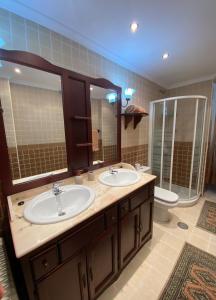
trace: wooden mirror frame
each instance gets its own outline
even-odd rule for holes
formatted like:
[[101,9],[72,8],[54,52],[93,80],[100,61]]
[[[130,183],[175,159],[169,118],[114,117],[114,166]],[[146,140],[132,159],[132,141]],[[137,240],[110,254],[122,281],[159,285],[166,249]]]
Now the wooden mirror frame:
[[[68,171],[63,173],[49,176],[13,185],[11,169],[3,118],[2,109],[0,106],[0,180],[2,184],[2,191],[5,196],[9,195],[37,187],[73,176],[77,169],[82,169],[84,172],[89,170],[116,163],[121,161],[121,120],[120,116],[121,110],[121,88],[115,85],[111,82],[102,78],[95,79],[57,66],[50,63],[50,62],[39,56],[28,52],[22,51],[0,49],[0,60],[3,60],[22,65],[57,75],[61,76],[62,90],[62,100],[64,120],[65,130],[65,137],[67,157]],[[92,159],[92,152],[88,146],[92,146],[91,121],[90,92],[90,85],[92,84],[104,88],[116,90],[117,96],[117,161],[100,164],[93,166]],[[80,101],[72,102],[71,99],[77,98],[73,95],[77,95],[81,97],[85,108],[85,116],[81,117],[84,121],[87,133],[87,141],[82,144],[78,144],[76,140],[76,131],[79,132],[80,128],[80,122],[76,123],[76,105]],[[79,166],[79,164],[82,160],[82,156],[80,156],[80,149],[85,149],[82,154],[85,155],[84,164]],[[75,157],[79,157],[78,161],[75,163],[73,159]],[[72,84],[72,81],[79,83],[77,86]]]

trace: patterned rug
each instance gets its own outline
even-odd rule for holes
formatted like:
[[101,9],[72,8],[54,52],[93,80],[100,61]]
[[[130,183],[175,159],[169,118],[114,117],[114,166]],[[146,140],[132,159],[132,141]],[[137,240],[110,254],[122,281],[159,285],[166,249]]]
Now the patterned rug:
[[208,231],[213,232],[211,233],[216,233],[216,203],[208,201],[205,201],[199,219],[198,218],[197,226]]
[[171,276],[159,300],[216,300],[216,257],[209,254],[187,243],[186,243],[182,251],[177,263]]
[[3,243],[2,239],[0,237],[0,281],[3,287],[4,287],[4,292],[5,290],[4,296],[2,300],[18,300],[18,299],[14,285],[14,284],[11,272],[9,266],[5,249]]

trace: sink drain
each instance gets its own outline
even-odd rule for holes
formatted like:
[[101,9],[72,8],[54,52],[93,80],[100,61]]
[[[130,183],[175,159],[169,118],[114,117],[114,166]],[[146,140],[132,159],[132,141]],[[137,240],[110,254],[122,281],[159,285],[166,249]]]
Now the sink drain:
[[179,228],[186,230],[188,229],[188,225],[186,223],[182,222],[178,222],[177,225]]

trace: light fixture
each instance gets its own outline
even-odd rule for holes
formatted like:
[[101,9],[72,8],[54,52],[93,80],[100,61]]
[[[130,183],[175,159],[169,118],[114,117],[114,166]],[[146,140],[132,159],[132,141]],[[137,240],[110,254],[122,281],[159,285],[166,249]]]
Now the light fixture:
[[90,87],[90,90],[93,91],[93,87]]
[[135,33],[137,31],[138,27],[138,23],[136,22],[132,22],[130,26],[130,29],[132,33]]
[[126,105],[122,105],[122,107],[127,107],[129,101],[131,101],[133,94],[137,91],[135,89],[131,88],[126,88],[124,93],[125,95]]
[[2,48],[5,44],[5,43],[4,39],[0,37],[0,48]]
[[19,68],[15,68],[14,71],[19,74],[21,73],[21,70]]
[[165,52],[167,53],[164,53],[162,57],[164,59],[162,60],[167,60],[169,57],[169,53]]
[[106,100],[107,99],[109,103],[115,103],[116,101],[117,96],[115,92],[114,94],[112,91],[112,93],[108,93],[106,96]]

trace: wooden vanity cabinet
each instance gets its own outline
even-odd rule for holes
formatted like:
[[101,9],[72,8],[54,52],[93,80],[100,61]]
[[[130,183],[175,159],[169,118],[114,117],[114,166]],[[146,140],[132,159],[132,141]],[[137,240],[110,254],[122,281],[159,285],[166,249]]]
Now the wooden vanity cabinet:
[[127,196],[89,219],[43,246],[20,259],[23,274],[28,295],[26,299],[31,300],[92,300],[97,298],[110,284],[116,280],[122,270],[136,254],[139,249],[152,237],[152,224],[153,202],[154,180]]
[[98,238],[90,245],[88,249],[87,260],[87,267],[89,282],[89,287],[90,299],[96,299],[98,295],[100,295],[111,282],[113,282],[118,272],[118,264],[117,241],[117,226],[112,226],[109,231],[102,236]]
[[137,233],[139,229],[139,209],[133,210],[135,211],[130,212],[126,215],[124,217],[120,222],[120,242],[119,240],[120,248],[120,268],[122,268],[133,258],[136,253],[138,249],[139,242]]
[[120,265],[120,269],[122,269],[127,265],[137,252],[152,236],[153,216],[154,190],[154,182],[143,187],[134,193],[127,199],[120,203],[119,210],[120,217],[119,232],[119,249]]
[[37,295],[39,300],[61,300],[59,299],[69,300],[73,299],[80,300],[84,300],[88,299],[88,290],[86,268],[86,262],[84,253],[78,253],[72,258],[67,262],[62,265],[42,280],[36,283]]

